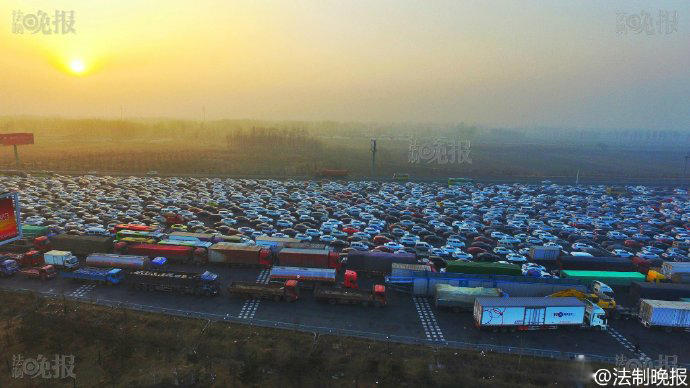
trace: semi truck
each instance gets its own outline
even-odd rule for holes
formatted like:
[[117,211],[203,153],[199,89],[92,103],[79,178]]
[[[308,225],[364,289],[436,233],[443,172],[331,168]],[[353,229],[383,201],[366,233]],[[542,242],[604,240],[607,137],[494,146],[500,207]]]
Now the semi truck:
[[639,317],[642,324],[646,327],[651,327],[662,328],[668,331],[675,329],[690,329],[690,302],[680,301],[667,301],[644,299],[640,301]]
[[118,268],[107,268],[85,267],[81,267],[71,271],[66,271],[60,272],[60,277],[81,281],[94,281],[102,284],[115,285],[120,284],[123,280],[125,275],[123,270]]
[[481,329],[489,329],[505,331],[541,329],[553,329],[561,327],[577,327],[604,330],[608,327],[604,310],[591,302],[581,301],[575,298],[511,297],[507,298],[497,297],[480,297],[475,300],[473,317],[475,326]]
[[101,252],[107,253],[112,251],[113,243],[113,238],[106,236],[86,236],[66,234],[61,234],[50,238],[50,245],[52,249],[71,252],[74,255],[84,257],[92,253]]
[[78,258],[68,251],[51,250],[43,254],[44,263],[52,265],[59,268],[73,269],[79,266],[79,262]]
[[43,281],[55,278],[57,273],[53,265],[45,265],[24,269],[19,271],[19,274],[26,278],[35,279],[39,279]]
[[18,262],[12,259],[7,259],[0,262],[0,277],[9,277],[13,275],[17,272],[19,271],[19,267]]
[[218,275],[208,271],[203,273],[183,272],[148,270],[137,270],[128,274],[124,281],[132,288],[141,290],[174,292],[186,294],[210,296],[216,296],[219,292],[218,279]]
[[327,285],[336,285],[336,270],[328,268],[313,268],[293,267],[275,266],[271,268],[270,275],[270,281],[276,281],[280,282],[288,280],[294,280],[298,282],[300,286],[310,288]]
[[276,261],[278,265],[283,266],[299,267],[322,268],[334,268],[338,269],[340,267],[339,254],[327,249],[311,249],[289,248],[281,248],[276,255]]
[[457,287],[445,284],[437,284],[435,288],[434,303],[437,308],[442,309],[449,309],[455,312],[468,311],[472,312],[475,300],[478,297],[486,297],[490,296],[499,297],[504,295],[500,289],[495,288],[473,287]]
[[235,296],[249,298],[255,298],[272,299],[276,301],[285,300],[283,301],[293,302],[299,298],[298,284],[296,280],[287,280],[283,283],[273,283],[265,284],[253,282],[231,282],[228,287],[227,290],[231,296]]
[[110,254],[104,253],[94,253],[86,257],[85,264],[88,266],[102,268],[118,268],[126,270],[159,269],[163,269],[167,262],[167,259],[161,257],[153,259],[153,260],[146,256]]
[[225,264],[233,266],[262,267],[267,268],[272,265],[272,258],[270,249],[260,246],[243,243],[239,244],[235,243],[220,242],[212,245],[209,250],[208,257],[208,262],[216,264]]

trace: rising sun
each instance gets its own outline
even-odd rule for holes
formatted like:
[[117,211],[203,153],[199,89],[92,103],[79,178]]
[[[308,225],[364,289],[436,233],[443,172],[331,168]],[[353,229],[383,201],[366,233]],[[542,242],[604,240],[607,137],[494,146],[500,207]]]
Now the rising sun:
[[86,69],[86,66],[83,60],[79,59],[72,59],[69,64],[69,68],[71,72],[78,75],[84,73]]

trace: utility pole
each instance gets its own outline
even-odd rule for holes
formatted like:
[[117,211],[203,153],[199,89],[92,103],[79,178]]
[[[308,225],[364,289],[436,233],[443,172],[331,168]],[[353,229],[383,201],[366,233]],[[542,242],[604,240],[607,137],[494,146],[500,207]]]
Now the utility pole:
[[376,175],[375,172],[375,161],[377,149],[377,140],[372,138],[371,141],[372,164],[371,167],[371,174],[372,178]]
[[579,185],[579,177],[580,169],[578,169],[577,172],[576,179],[576,183],[575,181],[576,186]]
[[20,163],[19,158],[17,144],[13,145],[15,160],[17,169],[21,168],[20,167]]

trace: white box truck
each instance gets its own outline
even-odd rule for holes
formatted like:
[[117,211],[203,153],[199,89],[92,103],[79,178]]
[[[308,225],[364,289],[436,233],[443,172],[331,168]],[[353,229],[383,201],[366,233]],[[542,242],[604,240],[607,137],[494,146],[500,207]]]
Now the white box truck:
[[474,309],[474,316],[475,326],[482,328],[508,330],[553,329],[561,326],[591,328],[602,330],[608,328],[604,310],[593,303],[581,301],[573,297],[554,298],[536,297],[480,297],[475,300]]
[[79,266],[79,262],[76,256],[72,255],[72,253],[68,251],[51,250],[44,254],[44,261],[46,265],[52,265],[57,267],[61,267],[69,269],[73,269]]
[[690,328],[690,302],[678,301],[664,301],[660,300],[640,299],[640,305],[639,318],[643,325],[647,327],[657,327],[664,328],[670,331],[671,329],[676,328],[686,329]]

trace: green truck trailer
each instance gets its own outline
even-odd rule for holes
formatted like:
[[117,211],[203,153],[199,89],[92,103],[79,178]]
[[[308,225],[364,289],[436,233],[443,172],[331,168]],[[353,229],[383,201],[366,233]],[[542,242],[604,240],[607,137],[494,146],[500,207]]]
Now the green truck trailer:
[[32,239],[38,237],[43,236],[48,234],[48,227],[44,226],[30,225],[26,224],[21,226],[23,238]]
[[476,274],[501,275],[519,276],[523,274],[520,266],[512,264],[497,263],[489,262],[474,262],[459,260],[449,261],[446,267],[446,272],[453,273]]
[[633,282],[645,282],[645,275],[638,272],[624,272],[602,271],[592,271],[570,270],[563,270],[559,272],[561,278],[567,278],[579,280],[590,283],[597,281],[604,283],[610,286],[629,286]]

